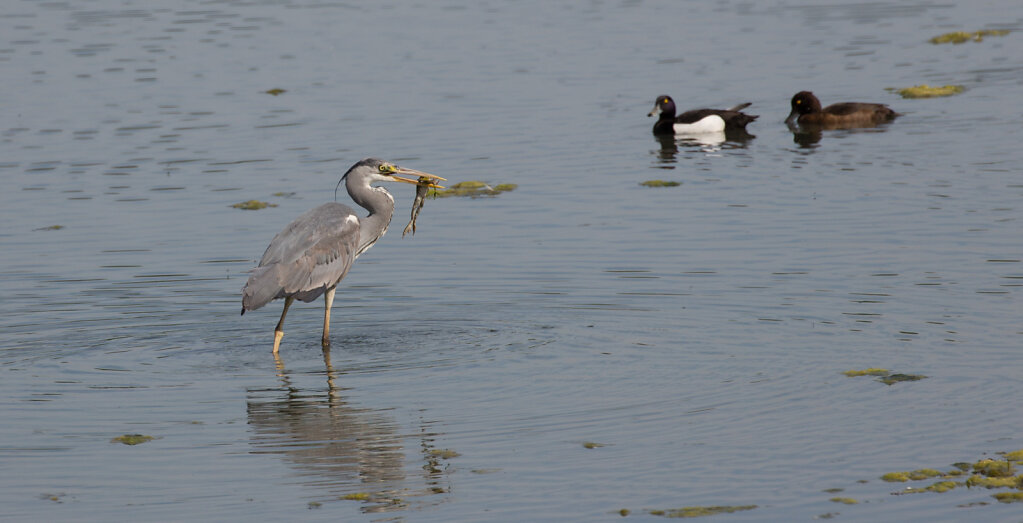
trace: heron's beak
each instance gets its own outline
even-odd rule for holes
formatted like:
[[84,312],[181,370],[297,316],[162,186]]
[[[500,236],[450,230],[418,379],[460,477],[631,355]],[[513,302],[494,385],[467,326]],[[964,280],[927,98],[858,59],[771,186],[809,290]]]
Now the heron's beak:
[[[444,188],[435,182],[439,181],[446,181],[446,179],[432,174],[412,169],[404,168],[399,167],[396,173],[391,174],[394,181],[419,185],[423,182],[422,184],[432,188]],[[405,178],[397,175],[400,174],[410,176],[415,178]]]
[[659,115],[661,112],[661,108],[659,104],[655,104],[654,108],[648,113],[648,117],[653,117],[651,116]]

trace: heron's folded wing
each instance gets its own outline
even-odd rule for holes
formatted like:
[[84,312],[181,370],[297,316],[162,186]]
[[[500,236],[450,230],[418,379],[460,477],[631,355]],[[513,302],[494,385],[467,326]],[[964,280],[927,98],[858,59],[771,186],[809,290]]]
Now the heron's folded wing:
[[243,289],[243,307],[248,310],[257,309],[273,299],[292,296],[303,301],[312,301],[345,275],[354,261],[359,239],[359,219],[352,209],[342,204],[332,202],[316,207],[300,216],[274,237],[256,268]]

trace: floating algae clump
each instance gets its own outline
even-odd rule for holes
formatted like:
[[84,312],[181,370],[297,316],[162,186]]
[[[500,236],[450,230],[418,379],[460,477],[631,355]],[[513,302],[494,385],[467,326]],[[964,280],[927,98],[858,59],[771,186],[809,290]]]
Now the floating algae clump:
[[1010,461],[1023,462],[1023,449],[1015,451],[1006,453],[1005,456],[1006,460]]
[[1019,488],[1023,483],[1023,475],[1006,477],[989,477],[976,474],[968,478],[965,483],[967,487],[1002,488]]
[[503,192],[513,191],[517,188],[517,184],[498,184],[493,186],[481,181],[464,181],[452,185],[445,189],[431,189],[426,196],[435,197],[465,196],[474,198],[485,196],[495,196]]
[[585,442],[581,445],[587,449],[591,449],[603,447],[605,446],[604,444],[593,442]]
[[923,488],[907,488],[903,491],[892,493],[897,495],[908,494],[930,492],[943,493],[953,489],[962,484],[954,481],[940,481]]
[[942,44],[947,43],[960,44],[971,40],[977,42],[981,42],[985,36],[1002,36],[1008,34],[1010,30],[981,30],[973,32],[958,31],[947,33],[934,37],[929,40],[931,44]]
[[885,377],[880,378],[877,380],[887,385],[891,385],[895,383],[907,381],[916,381],[921,380],[928,377],[923,375],[899,374],[892,374]]
[[898,94],[906,99],[926,98],[951,96],[960,93],[964,91],[964,87],[960,85],[930,86],[925,84],[914,86],[895,90]]
[[903,381],[914,381],[923,379],[928,377],[922,375],[900,374],[890,374],[890,370],[879,368],[867,368],[869,369],[844,371],[843,374],[849,377],[866,376],[877,376],[880,378],[876,380],[889,385]]
[[269,203],[256,200],[250,200],[248,201],[242,202],[231,205],[231,207],[244,210],[260,210],[269,207],[277,207],[277,205]]
[[921,490],[926,491],[941,493],[946,492],[955,488],[961,484],[954,481],[941,481],[933,484]]
[[990,477],[1009,477],[1015,475],[1015,470],[1011,462],[998,460],[985,459],[974,463],[972,467],[974,472]]
[[745,505],[741,506],[695,506],[663,510],[653,510],[647,511],[652,515],[661,516],[671,518],[685,518],[700,517],[726,513],[731,513],[755,509],[758,505]]
[[370,494],[365,492],[358,492],[356,493],[352,493],[341,496],[340,495],[340,499],[344,500],[348,500],[365,501],[370,499]]
[[1001,493],[996,493],[991,496],[1000,502],[1005,503],[1023,502],[1023,492],[1005,492]]
[[272,96],[277,96],[286,92],[288,92],[284,89],[278,88],[273,88],[266,91],[264,92],[267,94],[274,95]]
[[849,377],[866,376],[866,375],[873,376],[886,376],[889,374],[889,370],[880,368],[867,368],[869,369],[857,370],[853,370],[845,371],[841,373]]
[[880,479],[887,482],[905,482],[909,480],[909,472],[893,472],[882,475]]
[[121,443],[127,445],[136,445],[154,440],[156,437],[140,434],[127,434],[110,439],[112,443]]
[[449,449],[430,449],[429,452],[430,456],[439,458],[444,459],[451,459],[462,455],[456,451]]
[[929,478],[943,476],[939,470],[929,469],[919,469],[907,472],[893,472],[882,475],[880,479],[887,482],[905,482],[911,480],[920,480]]
[[918,469],[913,471],[909,473],[909,480],[920,480],[929,478],[942,476],[942,473],[940,471],[933,469],[926,468],[924,469]]
[[860,502],[856,499],[845,497],[832,497],[829,501],[837,503],[847,504],[851,505],[852,504],[857,504]]
[[640,182],[640,186],[651,187],[671,187],[680,186],[682,183],[674,181],[654,180],[646,180],[648,181]]

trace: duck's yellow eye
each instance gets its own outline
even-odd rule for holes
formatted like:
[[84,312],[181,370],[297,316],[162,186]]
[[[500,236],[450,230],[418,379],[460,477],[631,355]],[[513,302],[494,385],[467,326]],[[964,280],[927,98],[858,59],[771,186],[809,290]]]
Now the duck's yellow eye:
[[795,103],[797,104],[801,104],[802,102],[802,100],[796,100]]
[[663,99],[662,103],[666,104],[668,103],[668,99],[666,98],[664,99]]

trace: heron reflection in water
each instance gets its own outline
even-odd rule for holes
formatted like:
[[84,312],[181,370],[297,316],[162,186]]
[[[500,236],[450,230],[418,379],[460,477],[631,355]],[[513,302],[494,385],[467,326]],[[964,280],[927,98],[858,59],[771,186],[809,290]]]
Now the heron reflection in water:
[[310,303],[323,294],[325,306],[322,339],[324,349],[329,348],[330,317],[336,286],[345,277],[355,260],[385,234],[394,210],[394,199],[386,189],[370,185],[375,182],[400,182],[441,188],[434,182],[445,180],[439,176],[399,166],[376,158],[366,158],[353,165],[341,179],[353,201],[368,211],[368,215],[360,218],[351,207],[335,202],[326,203],[310,210],[298,217],[275,236],[243,288],[242,313],[257,309],[278,298],[285,298],[282,314],[275,328],[273,353],[277,355],[283,334],[283,324],[289,308],[295,299]]
[[434,431],[439,422],[420,412],[414,425],[398,421],[391,409],[358,404],[356,392],[340,383],[343,375],[360,372],[358,365],[336,368],[331,365],[331,351],[322,351],[325,372],[287,370],[279,354],[274,355],[279,384],[248,389],[246,405],[250,453],[275,456],[292,471],[286,475],[288,482],[300,485],[315,499],[323,501],[345,499],[359,501],[359,511],[369,514],[393,513],[442,504],[450,499],[452,469],[439,461],[437,443],[443,435]]

